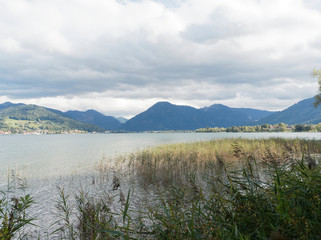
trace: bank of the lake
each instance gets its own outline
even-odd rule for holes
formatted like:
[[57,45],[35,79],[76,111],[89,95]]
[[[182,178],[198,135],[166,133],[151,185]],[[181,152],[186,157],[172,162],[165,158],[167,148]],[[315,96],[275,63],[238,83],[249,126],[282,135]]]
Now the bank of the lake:
[[321,133],[311,133],[307,132],[301,133],[287,132],[273,133],[226,133],[137,133],[115,134],[69,134],[47,135],[4,135],[0,136],[0,180],[3,183],[9,169],[19,173],[23,177],[28,179],[37,178],[44,179],[61,177],[79,174],[86,174],[92,170],[103,159],[113,159],[115,156],[133,152],[146,147],[165,144],[217,139],[224,138],[269,138],[273,137],[290,138],[321,139]]
[[[70,207],[77,207],[78,202],[73,201],[75,194],[81,197],[79,189],[89,193],[88,198],[82,199],[84,205],[78,207],[91,206],[95,208],[100,206],[111,211],[98,213],[106,217],[112,217],[116,220],[109,230],[116,231],[120,234],[125,234],[125,228],[120,224],[123,217],[112,213],[122,214],[121,210],[125,210],[128,190],[131,189],[128,216],[125,216],[126,224],[129,216],[136,220],[130,223],[128,231],[132,231],[138,227],[137,210],[141,209],[141,215],[155,208],[154,217],[162,215],[162,219],[154,219],[157,225],[149,225],[153,219],[144,218],[141,233],[145,232],[160,239],[160,234],[170,233],[172,238],[185,236],[181,229],[166,229],[164,222],[176,220],[166,218],[160,210],[171,206],[169,196],[175,196],[182,199],[181,205],[166,210],[181,214],[178,219],[188,220],[188,214],[192,212],[188,204],[193,198],[203,200],[202,204],[209,203],[207,198],[214,192],[205,186],[214,186],[207,181],[220,174],[226,179],[227,174],[223,173],[225,168],[231,161],[247,163],[247,159],[269,160],[272,164],[273,160],[293,160],[300,159],[303,153],[310,153],[313,158],[321,149],[320,144],[321,134],[295,133],[230,134],[160,133],[152,134],[117,134],[30,136],[3,136],[11,140],[6,143],[12,147],[12,153],[17,151],[14,146],[24,149],[25,153],[29,150],[41,149],[50,156],[50,148],[55,156],[65,159],[62,153],[70,154],[70,160],[75,161],[74,156],[79,156],[78,160],[84,159],[82,155],[90,157],[90,153],[84,154],[85,149],[92,151],[95,161],[91,160],[91,164],[85,165],[87,169],[61,174],[59,168],[53,170],[48,163],[49,171],[59,171],[47,177],[42,174],[25,177],[27,188],[18,194],[30,193],[37,203],[31,207],[32,214],[38,219],[36,223],[41,227],[32,229],[42,236],[50,234],[57,226],[49,227],[54,221],[61,219],[61,215],[57,217],[56,202],[60,199],[57,186],[70,196],[68,202]],[[178,144],[139,151],[135,154],[127,154],[147,147],[168,143],[181,143],[190,141],[190,144]],[[74,208],[72,223],[75,228],[80,226],[77,217],[79,213]],[[265,140],[275,136],[292,139],[288,141],[282,140]],[[141,205],[146,202],[152,203],[151,198],[155,200],[155,205]],[[47,154],[32,154],[31,150],[30,156],[43,157]],[[88,239],[88,235],[81,236],[75,232],[77,238]],[[197,142],[203,140],[226,139],[209,142]],[[297,140],[298,137],[302,139],[316,139],[316,141]],[[95,229],[95,234],[102,234],[99,229]],[[181,208],[185,212],[175,212]],[[91,227],[90,222],[82,222]],[[241,136],[250,140],[239,139]],[[104,156],[104,161],[97,165]],[[186,206],[186,213],[182,206]],[[97,205],[99,201],[104,204]],[[66,228],[65,233],[71,229]],[[37,167],[40,172],[42,167]],[[262,139],[256,141],[250,139]],[[186,234],[186,238],[192,237]],[[108,152],[112,148],[112,153]],[[199,196],[195,195],[198,191]]]

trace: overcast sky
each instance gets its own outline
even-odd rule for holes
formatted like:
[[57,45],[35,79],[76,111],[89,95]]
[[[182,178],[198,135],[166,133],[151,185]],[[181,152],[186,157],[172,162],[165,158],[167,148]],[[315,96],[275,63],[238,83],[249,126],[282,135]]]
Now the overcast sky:
[[95,109],[107,115],[130,117],[143,111],[158,101],[169,101],[175,104],[191,105],[198,108],[217,103],[221,103],[233,107],[247,107],[270,110],[281,110],[298,101],[314,96],[318,91],[317,80],[311,77],[312,70],[321,68],[321,1],[315,0],[139,0],[0,0],[0,103],[7,101],[30,103],[63,110],[78,110]]

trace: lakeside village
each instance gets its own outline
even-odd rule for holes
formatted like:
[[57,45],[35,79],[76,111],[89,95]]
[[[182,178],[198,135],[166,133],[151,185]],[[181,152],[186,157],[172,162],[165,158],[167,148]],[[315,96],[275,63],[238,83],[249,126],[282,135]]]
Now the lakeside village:
[[[270,124],[266,124],[251,126],[236,126],[224,128],[214,127],[213,128],[209,127],[197,129],[195,131],[191,130],[180,130],[174,131],[176,130],[160,131],[143,131],[148,133],[181,132],[195,132],[199,133],[222,132],[321,132],[321,123],[315,124],[301,124],[289,125],[282,123],[272,125]],[[56,134],[79,134],[90,133],[94,134],[98,132],[94,131],[92,132],[76,129],[61,129],[57,130],[51,129],[50,130],[37,128],[38,129],[27,129],[12,128],[8,129],[0,129],[0,135],[11,135],[15,134],[28,135],[33,135]],[[121,131],[123,130],[115,131],[110,131],[106,130],[106,131],[100,133],[130,133],[127,131]]]
[[88,132],[81,130],[76,129],[72,130],[56,131],[50,130],[36,129],[38,130],[30,131],[25,130],[23,131],[17,131],[11,132],[10,130],[8,131],[4,131],[0,130],[0,135],[11,135],[15,134],[28,135],[36,135],[53,134],[79,134],[88,133]]

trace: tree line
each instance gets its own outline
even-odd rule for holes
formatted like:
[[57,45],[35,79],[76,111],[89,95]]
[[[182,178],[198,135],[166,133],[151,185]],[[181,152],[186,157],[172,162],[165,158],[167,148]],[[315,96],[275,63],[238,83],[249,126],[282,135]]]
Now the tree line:
[[272,125],[270,124],[266,124],[251,126],[236,126],[224,128],[223,126],[222,128],[216,127],[209,127],[197,129],[196,132],[321,132],[321,123],[315,124],[300,124],[290,125],[283,123],[280,123]]

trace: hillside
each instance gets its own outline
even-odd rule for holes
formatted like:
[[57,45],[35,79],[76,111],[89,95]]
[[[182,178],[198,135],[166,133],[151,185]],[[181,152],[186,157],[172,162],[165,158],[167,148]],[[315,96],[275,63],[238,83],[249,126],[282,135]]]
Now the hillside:
[[321,121],[321,108],[315,108],[313,105],[315,99],[313,96],[312,98],[306,99],[299,102],[293,105],[282,111],[274,113],[267,117],[259,121],[260,124],[268,123],[269,124],[285,123],[288,124],[302,124],[304,123],[309,124],[313,124],[320,123]]
[[201,120],[198,115],[198,110],[192,107],[186,106],[180,106],[174,105],[168,102],[159,102],[154,105],[144,112],[137,115],[123,124],[121,128],[128,131],[138,131],[177,130],[188,130],[195,126],[203,126],[202,118]]
[[0,104],[0,131],[23,132],[27,132],[39,130],[44,130],[52,132],[60,132],[73,130],[77,129],[81,131],[95,132],[101,132],[107,130],[134,131],[155,131],[178,130],[193,130],[201,128],[214,127],[225,127],[269,124],[285,123],[290,125],[297,124],[313,124],[321,122],[321,111],[320,107],[317,109],[313,107],[314,98],[310,98],[301,101],[280,112],[273,112],[247,108],[231,108],[221,104],[214,104],[208,107],[198,109],[190,106],[175,105],[168,102],[158,102],[145,111],[128,120],[120,118],[119,120],[111,116],[106,116],[94,110],[80,111],[70,111],[64,112],[54,109],[40,107],[35,105],[15,104],[8,102]]
[[203,118],[207,119],[207,126],[222,127],[239,126],[253,124],[257,121],[273,113],[273,112],[266,111],[246,108],[231,108],[221,104],[214,104],[209,107],[203,108],[199,110],[204,112],[201,113]]
[[15,106],[23,105],[25,105],[21,103],[15,104],[10,102],[6,102],[2,104],[0,104],[0,110]]
[[17,105],[5,108],[0,110],[0,125],[1,131],[21,132],[29,132],[39,130],[45,130],[51,132],[58,132],[76,130],[92,132],[102,132],[102,129],[94,125],[82,123],[78,121],[68,118],[52,112],[42,107],[34,105]]
[[115,117],[119,122],[123,124],[124,123],[128,121],[129,120],[123,117]]
[[237,125],[245,125],[271,114],[271,112],[251,109],[232,108],[219,104],[215,104],[209,107],[198,109],[188,106],[181,106],[172,104],[168,102],[158,102],[143,113],[141,113],[124,123],[121,128],[128,131],[147,131],[170,130],[193,130],[204,127],[212,127],[216,126],[221,127],[225,127]]
[[114,130],[118,129],[121,125],[120,121],[111,116],[106,116],[94,110],[88,110],[84,112],[80,111],[68,111],[64,113],[68,117],[73,119],[84,123],[93,124],[105,130]]

